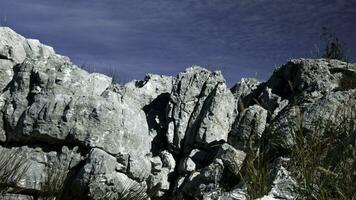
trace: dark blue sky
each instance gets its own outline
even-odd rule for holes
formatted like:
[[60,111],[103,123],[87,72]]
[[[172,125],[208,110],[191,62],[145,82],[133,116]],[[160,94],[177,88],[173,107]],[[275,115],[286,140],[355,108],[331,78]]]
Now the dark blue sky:
[[310,57],[315,45],[321,46],[319,36],[322,26],[326,26],[337,35],[345,43],[350,51],[351,63],[356,61],[356,0],[195,0],[51,0],[0,0],[0,21],[2,25],[8,26],[26,37],[39,39],[43,43],[53,46],[58,53],[68,56],[78,65],[85,64],[101,72],[116,71],[124,82],[130,79],[142,79],[147,72],[162,74],[174,75],[192,65],[199,65],[221,70],[230,85],[236,82],[242,77],[256,77],[262,80],[267,79],[275,67],[285,63],[289,58]]

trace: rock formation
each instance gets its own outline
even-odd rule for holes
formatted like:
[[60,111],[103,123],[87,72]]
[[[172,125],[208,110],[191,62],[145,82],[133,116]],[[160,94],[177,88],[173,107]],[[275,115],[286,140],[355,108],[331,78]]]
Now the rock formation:
[[[275,71],[269,80],[262,82],[251,79],[243,79],[229,90],[221,73],[194,66],[174,77],[149,74],[142,81],[133,81],[123,85],[115,84],[110,77],[95,73],[91,74],[71,63],[69,58],[56,54],[52,48],[42,44],[37,40],[26,39],[8,28],[0,28],[0,155],[16,155],[28,169],[20,177],[20,181],[4,183],[11,188],[1,195],[3,199],[38,199],[44,192],[44,186],[55,173],[64,175],[61,199],[120,199],[120,194],[128,190],[141,192],[147,195],[145,199],[249,199],[246,189],[246,158],[258,155],[267,155],[271,164],[270,171],[274,171],[269,182],[270,191],[263,199],[295,199],[293,188],[297,185],[284,163],[288,162],[288,152],[296,142],[289,127],[313,132],[312,124],[318,120],[325,124],[342,120],[341,116],[336,114],[341,108],[354,118],[356,105],[356,65],[333,60],[319,59],[302,59],[292,60]],[[298,120],[302,121],[302,127],[297,124]]]

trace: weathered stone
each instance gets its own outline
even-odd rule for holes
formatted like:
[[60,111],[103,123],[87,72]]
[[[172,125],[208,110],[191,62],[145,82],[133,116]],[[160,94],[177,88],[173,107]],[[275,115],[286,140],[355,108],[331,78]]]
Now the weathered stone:
[[[9,155],[8,159],[9,165],[6,169],[13,169],[13,167],[19,167],[17,172],[18,174],[12,177],[20,177],[19,181],[16,183],[16,187],[27,190],[33,190],[37,191],[41,189],[41,185],[45,182],[50,174],[52,169],[56,169],[60,170],[64,172],[68,172],[74,169],[79,163],[82,159],[79,153],[77,153],[78,148],[69,149],[68,147],[64,146],[60,152],[52,151],[46,152],[41,148],[33,148],[25,146],[21,147],[7,148],[0,147],[0,154],[3,156]],[[0,173],[8,173],[5,171],[1,171]],[[18,163],[22,163],[19,166]],[[5,157],[1,157],[2,159]]]
[[[349,120],[355,120],[355,113],[356,101],[354,97],[356,96],[356,90],[353,89],[348,91],[343,91],[331,92],[311,103],[298,106],[289,107],[284,111],[273,121],[269,127],[269,135],[268,137],[271,142],[268,144],[274,149],[290,149],[295,143],[295,136],[294,134],[302,128],[305,134],[319,134],[318,138],[323,136],[323,130],[327,127],[331,127],[339,125],[343,122],[353,122]],[[350,127],[355,129],[356,127]]]
[[[242,99],[252,92],[253,90],[257,89],[257,87],[260,83],[257,79],[253,78],[242,78],[238,83],[231,88],[231,90],[236,100],[238,100]],[[240,105],[243,106],[245,105]]]
[[202,198],[204,200],[246,200],[248,199],[245,192],[244,193],[243,189],[238,188],[231,191],[227,192],[217,189],[219,190],[217,190],[205,193]]
[[268,87],[272,88],[272,92],[284,98],[292,100],[298,96],[302,96],[304,101],[309,101],[314,98],[319,98],[323,95],[334,90],[347,90],[356,88],[356,65],[350,64],[336,60],[320,59],[316,60],[312,59],[295,59],[297,60],[292,60],[275,71],[267,83]]
[[[94,199],[114,199],[121,193],[130,186],[134,187],[139,186],[146,187],[143,181],[138,182],[131,178],[139,179],[140,177],[129,177],[123,173],[116,171],[116,168],[119,164],[116,158],[108,154],[104,151],[96,148],[94,148],[90,153],[85,165],[81,170],[72,187],[73,191],[75,191],[79,195],[84,195],[85,189],[88,185],[89,192],[88,196]],[[143,167],[138,175],[144,176],[146,170],[150,171],[150,166],[149,168]],[[126,165],[126,170],[128,167]],[[147,190],[145,188],[144,192]]]
[[274,200],[281,199],[292,200],[297,199],[298,195],[296,191],[295,191],[297,187],[297,183],[295,179],[291,177],[291,173],[287,170],[283,164],[283,162],[287,162],[290,160],[288,159],[282,158],[281,162],[276,161],[275,164],[273,171],[276,171],[270,175],[274,178],[273,179],[270,192],[268,194],[261,198],[258,199],[261,200]]
[[229,143],[237,149],[242,150],[256,150],[258,145],[266,126],[267,114],[267,110],[258,105],[254,105],[247,108],[241,112],[239,117],[236,120],[233,125],[233,127],[229,135]]
[[270,88],[266,87],[265,87],[261,94],[258,98],[260,105],[267,110],[269,115],[268,118],[271,119],[275,118],[281,110],[283,110],[289,103],[288,99],[283,99],[277,95],[272,93],[272,91]]
[[[28,169],[21,179],[14,187],[22,189],[18,198],[34,197],[42,190],[41,186],[50,176],[50,169],[60,170],[71,175],[67,180],[65,194],[67,199],[120,199],[120,194],[127,190],[149,194],[144,198],[181,200],[188,199],[247,199],[247,185],[240,177],[246,177],[244,163],[245,157],[259,155],[270,155],[271,163],[276,162],[275,156],[289,152],[295,143],[295,131],[301,130],[321,138],[325,128],[344,122],[355,125],[356,65],[328,59],[303,59],[293,60],[275,71],[271,78],[265,83],[260,83],[254,79],[243,79],[229,91],[220,71],[213,72],[196,66],[187,69],[176,78],[149,74],[141,81],[132,81],[124,85],[114,84],[111,77],[95,73],[88,73],[70,62],[69,58],[56,54],[52,48],[42,44],[37,40],[24,38],[8,28],[0,28],[0,157],[4,155],[14,155],[25,160],[25,165],[30,164]],[[293,189],[295,181],[284,165],[275,165],[270,185],[272,189],[263,199],[293,199],[295,195]],[[15,198],[12,194],[6,194],[8,199]],[[9,162],[9,167],[14,166],[13,162]],[[319,127],[315,130],[315,121]],[[353,125],[351,132],[356,131]],[[244,152],[253,153],[248,156]]]
[[152,174],[153,173],[155,174],[161,171],[162,169],[162,164],[163,166],[161,159],[158,157],[154,157],[150,159],[151,163]]
[[246,155],[246,153],[242,151],[237,150],[233,147],[226,143],[222,145],[221,145],[218,152],[216,156],[217,159],[221,159],[226,167],[226,168],[230,170],[231,173],[237,176],[238,176],[241,168],[244,162]]
[[158,96],[162,94],[169,93],[172,91],[173,84],[176,82],[175,78],[168,76],[159,75],[151,74],[147,74],[144,79],[145,80],[137,81],[132,81],[126,84],[123,90],[123,93],[125,93],[124,98],[128,98],[132,101],[136,101],[138,105],[141,105],[141,107],[148,105],[155,100]]
[[162,151],[160,154],[161,159],[163,164],[163,167],[169,169],[169,172],[173,172],[175,170],[176,162],[172,154],[167,151]]
[[212,161],[214,154],[205,150],[195,149],[194,149],[190,152],[189,156],[194,162],[200,165],[206,166],[206,163],[212,162]]
[[170,187],[170,184],[168,180],[169,172],[170,174],[169,169],[165,168],[163,168],[160,172],[154,175],[150,175],[147,182],[148,182],[148,188],[153,197],[161,197],[167,193]]
[[41,44],[39,40],[33,39],[27,39],[27,43],[29,48],[25,48],[26,52],[28,57],[41,58],[49,58],[50,56],[55,54],[55,52],[53,48],[49,46]]
[[182,160],[184,161],[181,161],[181,166],[179,168],[180,171],[184,173],[191,172],[195,170],[196,169],[196,165],[193,160],[189,157],[186,158]]
[[205,69],[198,67],[193,67],[188,69],[184,72],[178,75],[177,81],[173,88],[171,96],[169,116],[171,120],[167,136],[168,142],[173,150],[177,151],[182,147],[194,145],[196,143],[203,146],[216,141],[224,140],[226,141],[229,130],[235,115],[235,101],[231,92],[226,88],[225,81],[220,72],[211,72]]
[[25,38],[19,35],[9,28],[5,27],[0,27],[0,39],[1,37],[0,46],[0,58],[3,59],[7,59],[12,61],[16,64],[22,63],[24,59],[25,59],[27,55],[25,50],[26,40]]
[[219,182],[221,179],[223,175],[224,166],[223,161],[219,160],[221,159],[216,159],[214,162],[202,169],[195,172],[193,172],[188,176],[185,179],[185,184],[182,185],[180,189],[178,189],[179,193],[181,192],[184,196],[188,198],[189,197],[202,198],[205,193],[210,193],[208,192],[214,191],[219,188]]
[[[231,125],[235,116],[236,116],[234,112],[236,108],[234,99],[229,90],[228,91],[225,84],[218,84],[216,87],[215,92],[212,97],[211,102],[210,108],[203,108],[204,110],[207,109],[205,115],[202,116],[202,120],[195,138],[195,142],[203,145],[212,143],[218,141],[227,141],[228,133],[231,129]],[[185,141],[189,142],[189,139]]]

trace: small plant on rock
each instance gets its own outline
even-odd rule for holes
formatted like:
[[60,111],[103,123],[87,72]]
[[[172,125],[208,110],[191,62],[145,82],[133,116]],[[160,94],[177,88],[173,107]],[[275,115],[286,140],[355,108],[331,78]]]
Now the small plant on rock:
[[326,44],[325,45],[324,51],[322,56],[323,58],[332,59],[337,59],[343,61],[347,61],[348,59],[346,55],[346,51],[343,44],[336,35],[335,33],[330,33],[330,32],[326,27],[322,27],[322,29],[321,38],[325,40]]
[[28,170],[30,166],[27,162],[26,158],[22,155],[21,155],[19,151],[14,151],[10,153],[7,153],[1,152],[0,157],[0,196],[5,194],[6,193],[11,192],[13,193],[18,192],[19,189],[16,188],[19,184],[21,180]]
[[265,195],[269,192],[270,187],[269,184],[269,180],[268,163],[264,158],[262,155],[256,155],[252,153],[251,155],[251,153],[246,157],[245,164],[245,170],[246,176],[245,180],[247,188],[247,195],[249,199],[254,199],[259,198]]

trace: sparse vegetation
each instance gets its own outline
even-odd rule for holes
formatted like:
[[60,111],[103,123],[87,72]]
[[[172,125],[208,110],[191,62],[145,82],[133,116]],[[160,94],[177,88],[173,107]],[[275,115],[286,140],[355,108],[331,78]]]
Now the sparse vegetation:
[[348,59],[346,54],[346,50],[344,46],[345,46],[336,35],[335,33],[331,33],[326,27],[322,27],[321,38],[321,39],[325,40],[325,46],[323,50],[322,58],[333,59],[335,59],[343,61],[347,61]]
[[[116,67],[108,67],[103,73],[112,78],[112,83],[114,84],[118,84],[123,85],[124,83],[124,82],[121,76],[120,77],[118,71]],[[79,66],[80,68],[85,70],[89,72],[90,73],[94,73],[98,72],[99,67],[98,69],[95,65],[85,64],[83,64]]]
[[149,198],[146,193],[146,187],[136,182],[132,181],[126,181],[123,186],[123,189],[115,193],[108,193],[103,200],[106,199],[125,200],[145,200],[149,199]]
[[[289,123],[298,125],[293,128],[291,124],[290,128],[295,144],[290,152],[283,155],[291,158],[287,168],[291,173],[292,177],[297,180],[298,186],[295,190],[298,195],[298,199],[325,200],[333,199],[348,200],[356,200],[356,135],[356,110],[355,106],[342,105],[338,110],[328,121],[318,120],[314,122],[310,125],[311,129],[306,129],[303,123],[303,114],[299,113],[296,119],[289,119],[297,121]],[[245,168],[243,172],[244,181],[247,187],[246,191],[249,199],[255,199],[266,195],[270,189],[269,160],[264,158],[263,154],[257,154],[256,151],[248,150],[248,155],[245,161]]]
[[247,155],[245,162],[245,171],[246,175],[245,182],[247,187],[246,190],[249,199],[255,199],[263,196],[267,194],[270,190],[269,181],[270,178],[268,168],[268,163],[261,153],[261,155],[257,155],[252,151],[250,151]]
[[62,194],[64,190],[64,187],[65,183],[68,173],[68,171],[54,167],[48,167],[46,171],[46,175],[47,175],[44,181],[40,183],[40,190],[41,190],[39,194],[41,200],[57,200],[62,198]]
[[293,132],[295,144],[291,152],[291,160],[289,169],[297,180],[299,185],[296,189],[301,199],[325,200],[330,199],[352,200],[356,199],[356,154],[355,139],[356,135],[355,130],[356,121],[355,114],[353,109],[341,109],[342,111],[336,114],[342,119],[339,123],[331,122],[321,123],[321,121],[315,122],[311,131],[304,130],[301,115],[297,121],[298,127]]
[[12,193],[18,192],[19,189],[15,187],[18,186],[21,180],[28,170],[30,166],[26,161],[26,158],[22,155],[21,155],[19,151],[14,151],[10,153],[7,153],[1,152],[0,157],[0,196],[8,192],[14,192]]

